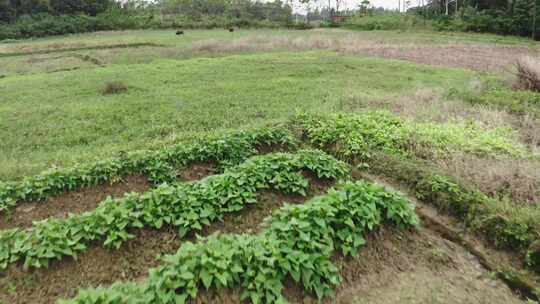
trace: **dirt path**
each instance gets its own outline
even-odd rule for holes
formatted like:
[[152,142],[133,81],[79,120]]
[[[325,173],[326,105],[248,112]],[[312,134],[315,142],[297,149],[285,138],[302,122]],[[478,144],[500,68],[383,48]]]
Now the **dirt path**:
[[328,303],[375,304],[404,303],[410,304],[423,303],[429,304],[442,303],[473,303],[477,304],[499,303],[504,304],[523,303],[503,282],[493,277],[490,272],[483,268],[476,258],[461,246],[443,239],[425,227],[413,233],[388,230],[378,233],[377,238],[370,238],[367,248],[361,252],[359,257],[348,261],[345,267],[355,269],[346,271],[344,276],[349,280],[337,294],[335,300]]

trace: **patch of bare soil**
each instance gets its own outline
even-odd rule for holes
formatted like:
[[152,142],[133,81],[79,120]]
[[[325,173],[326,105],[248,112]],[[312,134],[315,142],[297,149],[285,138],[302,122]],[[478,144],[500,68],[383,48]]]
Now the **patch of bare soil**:
[[518,46],[494,45],[472,44],[449,44],[447,45],[432,45],[378,46],[359,49],[357,52],[379,57],[411,61],[416,63],[440,66],[463,68],[479,71],[501,71],[516,63],[518,59],[524,56],[533,55],[533,53],[528,47]]
[[14,209],[4,214],[0,215],[0,229],[19,228],[31,227],[33,221],[43,220],[49,218],[62,218],[66,217],[71,213],[80,213],[95,209],[98,204],[110,196],[115,198],[120,197],[129,192],[145,192],[151,187],[146,177],[138,175],[132,175],[124,178],[120,181],[116,183],[103,183],[94,187],[89,187],[69,192],[53,197],[48,198],[44,201],[32,202],[22,202]]
[[[36,269],[26,272],[19,266],[11,266],[5,274],[0,273],[0,303],[21,304],[40,304],[53,303],[60,298],[67,298],[75,296],[80,288],[106,286],[118,281],[139,281],[145,278],[149,268],[155,267],[161,264],[158,256],[175,253],[182,242],[177,236],[176,231],[171,228],[159,230],[143,229],[132,232],[138,236],[127,242],[119,250],[108,250],[97,244],[92,245],[89,250],[81,254],[76,260],[67,258],[61,261],[53,262],[48,269]],[[295,195],[286,195],[268,191],[263,193],[259,196],[258,203],[250,206],[240,212],[225,216],[223,221],[215,223],[198,234],[205,236],[216,232],[225,233],[253,233],[258,231],[260,223],[276,209],[282,206],[283,202],[296,203],[301,203],[314,195],[322,193],[330,183],[323,181],[314,181],[306,197]],[[185,240],[195,241],[195,235],[191,234]]]
[[217,173],[218,169],[217,169],[215,164],[211,163],[205,163],[197,162],[191,164],[184,168],[183,168],[177,172],[177,176],[180,180],[185,181],[196,181]]
[[158,266],[160,262],[156,257],[160,254],[173,254],[181,244],[174,229],[153,230],[143,229],[137,232],[137,237],[127,242],[118,250],[108,250],[97,244],[93,245],[76,259],[66,259],[52,263],[49,268],[24,271],[21,267],[13,266],[4,274],[0,274],[0,302],[15,304],[38,304],[53,303],[60,298],[68,298],[76,295],[79,288],[94,287],[111,284],[117,281],[138,280],[145,277],[149,268]]
[[285,146],[281,145],[274,145],[262,144],[258,146],[257,145],[256,150],[257,150],[259,155],[269,154],[270,153],[284,152],[288,152],[291,150]]
[[496,279],[482,266],[475,257],[462,247],[442,238],[428,229],[422,229],[415,231],[398,231],[394,229],[383,229],[369,235],[367,247],[361,250],[359,256],[354,258],[336,257],[336,261],[342,265],[342,275],[344,280],[333,300],[327,303],[399,303],[523,303],[503,282]]
[[249,206],[238,213],[226,215],[221,222],[214,223],[213,225],[204,228],[202,235],[209,235],[219,231],[221,233],[233,234],[238,233],[256,233],[260,231],[261,227],[260,225],[266,217],[271,216],[272,212],[280,208],[284,203],[295,204],[300,204],[307,200],[315,194],[320,194],[321,190],[316,190],[312,188],[313,190],[309,191],[309,195],[305,197],[300,195],[286,195],[271,191],[264,192],[259,198],[257,203]]
[[[523,303],[504,283],[493,278],[468,251],[456,244],[442,238],[428,229],[401,231],[394,228],[383,228],[368,235],[366,247],[360,249],[358,257],[345,257],[337,254],[332,260],[341,267],[342,284],[338,288],[334,297],[327,299],[323,303],[348,303],[352,304],[375,303],[385,304],[392,303]],[[316,299],[293,284],[289,284],[285,293],[293,303],[316,303]]]
[[452,216],[441,213],[432,206],[420,201],[416,200],[412,195],[408,194],[408,190],[383,177],[377,177],[354,170],[353,175],[355,178],[371,180],[383,185],[388,189],[401,192],[416,204],[418,213],[423,223],[433,232],[445,239],[460,245],[470,253],[474,255],[478,262],[487,270],[491,272],[493,277],[497,277],[502,281],[516,293],[524,297],[535,299],[538,297],[534,292],[540,289],[540,277],[525,268],[524,253],[520,251],[495,248],[485,235],[473,232],[465,226],[463,222]]

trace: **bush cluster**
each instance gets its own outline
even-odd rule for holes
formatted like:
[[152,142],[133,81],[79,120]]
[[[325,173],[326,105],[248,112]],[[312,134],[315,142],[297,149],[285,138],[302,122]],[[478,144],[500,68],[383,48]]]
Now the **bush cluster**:
[[324,116],[315,116],[302,113],[293,118],[293,123],[299,127],[311,144],[317,147],[329,150],[348,160],[364,161],[369,159],[374,152],[406,156],[412,156],[427,151],[442,154],[454,151],[470,152],[474,154],[494,156],[498,155],[515,156],[521,156],[526,155],[527,151],[525,147],[512,140],[511,131],[506,129],[486,129],[476,123],[419,123],[401,118],[386,111],[369,111],[357,114],[340,114]]
[[271,28],[288,27],[302,29],[306,29],[310,25],[277,22],[265,20],[257,20],[237,18],[213,17],[202,18],[197,20],[183,18],[168,20],[161,20],[152,14],[141,13],[129,14],[109,12],[95,16],[81,15],[65,15],[55,16],[46,14],[42,14],[20,18],[15,22],[7,24],[0,23],[0,40],[29,38],[100,31],[117,30],[148,29],[182,28],[187,29],[207,29],[237,27],[244,28]]
[[379,30],[408,30],[427,27],[432,23],[427,21],[415,15],[401,14],[389,14],[373,15],[364,16],[362,15],[358,15],[346,20],[347,21],[340,25],[342,27],[358,30],[368,31]]

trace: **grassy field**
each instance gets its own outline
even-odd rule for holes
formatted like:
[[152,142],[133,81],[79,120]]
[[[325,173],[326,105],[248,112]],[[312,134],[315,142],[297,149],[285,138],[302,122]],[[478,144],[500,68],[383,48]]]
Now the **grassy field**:
[[[219,138],[240,130],[263,130],[270,125],[287,128],[258,142],[271,146],[283,134],[283,145],[293,145],[293,136],[309,148],[317,147],[352,165],[354,174],[398,188],[466,224],[462,235],[471,233],[497,252],[489,257],[510,265],[540,287],[538,247],[540,228],[540,93],[513,90],[515,60],[523,56],[538,56],[538,44],[526,39],[493,35],[398,31],[362,32],[318,29],[309,31],[269,30],[209,30],[187,31],[185,36],[176,36],[173,30],[94,33],[0,43],[0,182],[0,212],[28,199],[50,199],[55,208],[45,211],[41,205],[15,209],[0,227],[12,228],[18,222],[32,226],[32,220],[60,217],[56,225],[78,225],[77,215],[72,222],[62,219],[68,212],[81,213],[98,222],[110,214],[128,214],[113,208],[135,208],[129,199],[108,201],[96,208],[105,193],[150,192],[146,198],[159,198],[184,188],[155,188],[159,181],[170,179],[170,170],[185,163],[171,159],[184,148],[200,157],[190,156],[184,161],[198,161],[194,175],[205,176],[223,169],[206,167],[214,161],[225,167],[240,163],[252,156],[253,137],[233,137],[190,146],[208,135]],[[489,299],[489,303],[518,303],[517,297],[489,280],[477,279],[490,271],[510,279],[502,269],[487,266],[480,272],[467,256],[468,246],[456,250],[429,228],[409,239],[405,232],[381,232],[382,240],[371,239],[393,264],[420,264],[410,275],[422,277],[410,284],[392,283],[401,289],[414,288],[436,279],[439,289],[422,289],[415,295],[390,292],[385,299],[358,286],[346,286],[352,294],[338,293],[345,303],[362,303],[358,295],[365,295],[371,303],[392,303],[415,297],[431,303]],[[0,258],[0,283],[9,278],[13,283],[0,292],[0,301],[47,303],[58,294],[38,300],[35,287],[51,280],[50,290],[58,289],[61,296],[74,296],[77,288],[126,279],[137,281],[155,263],[144,263],[144,257],[126,251],[110,259],[111,269],[103,276],[91,265],[107,253],[92,251],[77,267],[87,267],[89,275],[81,279],[75,266],[57,267],[51,272],[35,272],[29,285],[26,273],[11,269],[3,278]],[[335,171],[329,175],[336,179],[343,174],[341,166],[328,158],[309,154],[253,160],[214,179],[223,182],[237,175],[247,178],[268,166],[274,169],[280,162],[300,168]],[[88,189],[55,198],[48,196],[94,183],[87,180],[95,174],[98,182],[113,182],[135,172],[155,177],[149,182],[130,175],[122,189],[104,191]],[[179,247],[173,232],[167,231],[163,237],[175,240],[173,246],[137,241],[144,254],[171,253]],[[283,187],[302,193],[308,182],[284,168]],[[145,210],[145,224],[160,229],[164,221],[153,210]],[[233,233],[244,232],[241,220],[226,219],[224,230]],[[355,265],[342,261],[349,269],[362,269],[375,276],[373,281],[386,281],[367,264]],[[39,240],[51,229],[45,221],[27,232]],[[272,211],[264,208],[248,218],[250,230]],[[442,270],[453,282],[442,280],[431,269],[449,263],[454,266]],[[220,185],[211,179],[195,182],[208,191]],[[380,260],[377,249],[366,249],[366,261]],[[208,239],[209,246],[229,246],[226,238]],[[137,264],[132,272],[120,277],[126,263]],[[69,168],[38,176],[30,177],[52,167]],[[324,184],[308,195],[322,194],[330,185]],[[81,203],[79,208],[65,207],[68,200]],[[140,155],[125,153],[148,149],[155,151]],[[242,241],[258,243],[262,238],[257,235]],[[106,237],[124,239],[124,230]],[[467,283],[472,276],[476,292],[472,292]],[[386,248],[386,239],[391,239],[396,248]],[[69,171],[74,164],[82,164],[81,170]],[[128,294],[133,286],[122,285],[123,292]],[[242,148],[226,145],[241,140]],[[175,257],[181,260],[190,258],[180,252]],[[393,278],[395,269],[382,268]],[[80,174],[64,183],[62,177]],[[220,197],[212,191],[200,196]],[[263,195],[262,201],[277,200]],[[402,253],[391,258],[395,249]],[[279,200],[298,198],[278,196]],[[263,230],[261,236],[274,233]],[[19,293],[29,299],[16,298]]]
[[[391,61],[322,49],[292,53],[289,44],[276,42],[269,54],[264,46],[244,49],[242,42],[231,49],[218,47],[228,42],[252,36],[303,39],[302,34],[318,38],[334,35],[334,31],[319,33],[284,31],[238,31],[232,34],[224,31],[193,31],[180,38],[169,31],[144,31],[140,32],[90,34],[50,38],[6,44],[0,47],[0,73],[8,76],[0,80],[0,87],[3,93],[0,97],[1,133],[3,140],[0,159],[0,178],[11,179],[38,172],[52,165],[66,166],[72,163],[110,155],[119,151],[154,147],[166,142],[192,138],[202,133],[259,125],[284,120],[297,111],[327,112],[349,110],[351,95],[357,100],[383,99],[398,96],[413,96],[420,89],[432,89],[443,94],[456,93],[477,98],[478,85],[504,86],[505,76],[474,72],[461,69],[438,68],[399,61]],[[364,41],[384,40],[384,44],[397,44],[404,40],[440,44],[442,37],[432,33],[386,33],[382,35],[368,32],[358,34],[357,39]],[[510,38],[504,39],[478,35],[451,35],[458,41],[486,42],[491,41],[515,43],[520,39]],[[122,81],[129,87],[127,92],[115,95],[103,95],[101,88],[111,81]],[[195,41],[210,41],[209,49],[198,50],[190,48]],[[503,90],[499,99],[507,100],[514,93]],[[139,42],[161,46],[128,47]],[[352,33],[337,30],[336,35],[346,37]],[[96,58],[98,65],[80,57]],[[43,54],[20,55],[38,51]],[[166,60],[179,57],[187,60]],[[111,48],[91,49],[111,45]]]
[[[99,68],[62,72],[8,77],[0,81],[4,94],[0,97],[1,129],[3,139],[1,165],[4,178],[36,173],[51,164],[66,165],[73,161],[108,155],[115,151],[147,148],[166,141],[195,137],[201,133],[260,125],[284,120],[297,111],[330,112],[343,110],[345,94],[359,95],[363,98],[391,96],[389,94],[410,95],[420,88],[454,87],[462,90],[478,77],[472,73],[460,70],[444,70],[402,62],[359,57],[343,56],[328,52],[306,52],[301,54],[289,53],[230,56],[213,59],[191,59],[183,61],[157,60],[148,64],[121,65],[117,64]],[[105,96],[100,90],[108,81],[121,81],[128,85],[128,92]],[[391,76],[395,81],[386,81]]]

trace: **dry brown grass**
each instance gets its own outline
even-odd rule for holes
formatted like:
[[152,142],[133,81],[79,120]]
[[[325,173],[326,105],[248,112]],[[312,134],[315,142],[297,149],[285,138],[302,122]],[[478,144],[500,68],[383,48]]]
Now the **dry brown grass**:
[[504,70],[515,62],[520,57],[534,54],[527,46],[518,46],[456,43],[440,45],[415,43],[390,43],[382,40],[366,39],[353,34],[330,36],[318,33],[316,34],[308,34],[301,37],[279,36],[251,36],[230,40],[223,40],[213,39],[194,42],[191,48],[192,52],[226,53],[259,51],[298,50],[325,49],[351,54],[359,54],[394,59],[401,59],[423,64],[452,67],[465,68],[482,71]]
[[[533,115],[514,115],[495,106],[480,104],[472,104],[458,99],[450,100],[444,97],[445,91],[429,88],[421,88],[411,95],[394,95],[379,97],[357,95],[352,93],[346,93],[338,111],[359,111],[367,109],[385,109],[404,117],[410,118],[416,121],[423,122],[435,121],[440,123],[451,122],[476,121],[489,128],[509,127],[517,131],[520,141],[530,148],[533,152],[540,155],[540,120]],[[474,80],[471,84],[471,90],[481,90],[482,83]]]
[[526,90],[530,90],[538,92],[540,91],[540,59],[530,56],[520,57],[516,62],[516,66],[517,74],[516,72],[517,79],[515,84],[515,88],[520,89]]
[[112,81],[107,81],[101,89],[101,93],[106,95],[109,94],[118,94],[124,92],[128,90],[128,85],[123,82],[123,81],[116,80]]
[[518,120],[517,124],[517,128],[520,134],[522,141],[528,145],[540,155],[540,121],[532,115],[524,115]]
[[540,167],[537,161],[531,160],[503,159],[490,159],[482,158],[470,155],[448,155],[446,158],[437,160],[437,166],[441,168],[448,174],[457,178],[465,183],[471,183],[486,194],[503,199],[508,198],[515,202],[529,204],[540,203]]
[[517,118],[510,114],[500,109],[486,105],[475,105],[459,100],[449,100],[444,97],[444,91],[431,88],[421,88],[411,95],[393,95],[382,97],[365,97],[352,94],[344,96],[344,111],[356,111],[364,109],[385,109],[404,117],[410,118],[416,121],[425,122],[433,121],[442,123],[446,122],[467,121],[471,120],[476,121],[490,128],[500,127],[513,125]]
[[[369,109],[386,109],[400,116],[422,122],[440,122],[475,121],[489,128],[511,127],[519,132],[521,142],[538,154],[540,146],[540,120],[530,116],[516,116],[496,108],[483,105],[474,105],[458,100],[447,100],[442,90],[426,89],[419,89],[414,94],[407,96],[399,96],[379,97],[351,95],[345,96],[342,111],[351,112]],[[504,199],[509,199],[514,202],[529,204],[540,203],[540,164],[539,160],[517,159],[497,159],[466,154],[440,155],[421,145],[409,147],[418,157],[430,160],[445,174],[456,178],[467,184],[471,184],[487,194]],[[481,84],[473,83],[473,87],[481,87]],[[410,144],[415,144],[413,139]]]

